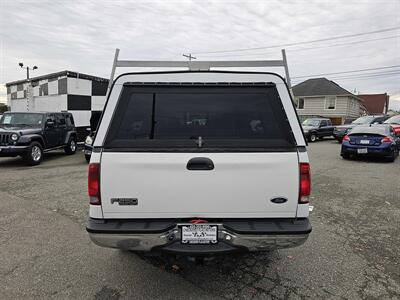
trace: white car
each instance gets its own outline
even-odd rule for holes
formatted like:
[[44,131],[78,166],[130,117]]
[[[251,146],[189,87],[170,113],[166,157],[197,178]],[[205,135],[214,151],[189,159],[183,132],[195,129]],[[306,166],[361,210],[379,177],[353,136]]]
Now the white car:
[[298,246],[305,242],[311,231],[311,225],[309,221],[310,169],[305,139],[285,81],[279,75],[272,73],[209,71],[174,71],[176,72],[133,73],[123,74],[115,80],[95,138],[89,169],[90,216],[87,227],[91,240],[101,246],[137,251],[157,251],[189,255],[204,255],[240,251],[256,251]]

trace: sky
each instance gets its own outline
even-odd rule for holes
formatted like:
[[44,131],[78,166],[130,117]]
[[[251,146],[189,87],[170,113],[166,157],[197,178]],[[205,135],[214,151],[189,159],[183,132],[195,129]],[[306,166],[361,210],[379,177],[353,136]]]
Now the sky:
[[[280,49],[286,47],[290,75],[294,84],[313,77],[327,77],[353,93],[388,93],[391,97],[391,107],[400,110],[400,0],[325,0],[247,1],[111,1],[68,0],[34,1],[0,0],[0,101],[7,99],[4,83],[25,78],[27,72],[18,66],[19,61],[29,66],[39,66],[30,76],[37,76],[58,71],[69,70],[109,78],[115,49],[120,48],[120,59],[183,60],[182,53],[191,53],[199,60],[236,60],[281,59]],[[386,30],[382,32],[310,43],[297,43],[377,31]],[[323,74],[344,72],[365,69],[373,70],[327,75]],[[275,68],[271,70],[283,75],[283,70]],[[236,49],[241,51],[208,53]],[[260,48],[253,50],[242,50],[245,48]]]

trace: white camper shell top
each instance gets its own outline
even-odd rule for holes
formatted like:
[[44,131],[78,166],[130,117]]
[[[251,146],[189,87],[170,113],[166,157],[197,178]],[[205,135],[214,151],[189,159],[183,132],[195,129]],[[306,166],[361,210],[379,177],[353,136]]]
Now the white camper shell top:
[[94,147],[102,147],[113,115],[124,84],[128,82],[145,83],[237,83],[274,83],[278,92],[287,116],[297,146],[306,146],[306,142],[303,135],[286,83],[282,77],[273,73],[249,72],[233,72],[212,70],[214,71],[176,71],[160,72],[138,73],[131,73],[123,74],[116,79],[110,92],[96,136],[94,143]]

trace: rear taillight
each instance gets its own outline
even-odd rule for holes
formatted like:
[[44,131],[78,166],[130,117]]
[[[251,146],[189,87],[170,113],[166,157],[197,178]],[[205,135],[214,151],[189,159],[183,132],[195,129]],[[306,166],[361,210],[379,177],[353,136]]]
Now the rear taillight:
[[350,141],[350,137],[347,135],[346,134],[343,138],[343,141]]
[[90,204],[93,205],[99,205],[101,204],[100,193],[100,164],[98,163],[91,163],[90,165],[89,163],[88,180],[88,192],[90,199]]
[[391,143],[395,140],[391,137],[384,137],[381,141],[381,143]]
[[299,202],[300,204],[304,204],[309,202],[309,198],[311,191],[311,182],[310,167],[309,163],[300,163],[300,177],[299,198]]

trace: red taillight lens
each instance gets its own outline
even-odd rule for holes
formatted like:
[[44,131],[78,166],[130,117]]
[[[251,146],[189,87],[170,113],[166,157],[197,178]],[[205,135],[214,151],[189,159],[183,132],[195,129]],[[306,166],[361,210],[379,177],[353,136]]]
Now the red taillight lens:
[[393,138],[389,137],[384,137],[381,141],[381,143],[392,143],[394,141]]
[[300,177],[299,198],[299,203],[303,204],[309,202],[309,198],[311,191],[311,182],[310,167],[309,163],[300,163]]
[[346,134],[343,138],[343,141],[350,141],[350,137],[347,135]]
[[88,192],[90,199],[90,204],[95,205],[99,205],[101,204],[100,195],[100,164],[98,163],[91,163],[90,165],[89,163],[88,180]]

